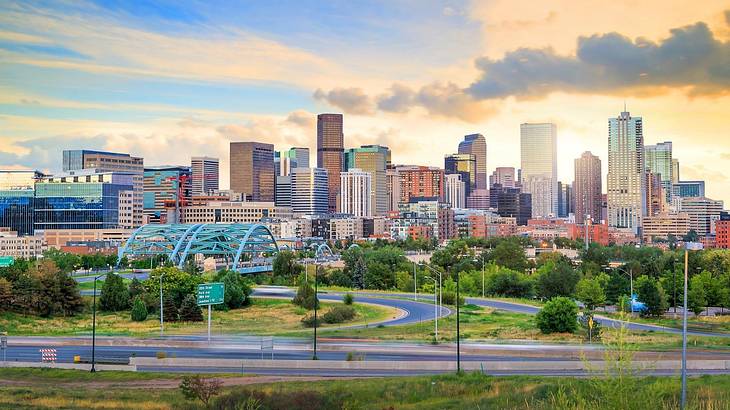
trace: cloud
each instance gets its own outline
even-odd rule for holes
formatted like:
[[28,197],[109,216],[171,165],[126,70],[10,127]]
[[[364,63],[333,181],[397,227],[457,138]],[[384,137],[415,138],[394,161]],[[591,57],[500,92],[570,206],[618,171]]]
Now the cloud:
[[659,42],[653,42],[643,38],[632,40],[618,33],[611,33],[578,38],[576,55],[559,55],[549,48],[540,49],[522,48],[506,53],[503,58],[496,60],[485,58],[477,59],[476,65],[482,74],[468,89],[468,93],[479,99],[491,99],[511,96],[524,97],[542,97],[556,91],[615,94],[633,88],[659,89],[673,87],[687,87],[690,94],[727,94],[730,84],[730,43],[716,40],[706,24],[700,23],[670,30],[670,36]]
[[316,116],[309,112],[302,110],[298,110],[292,112],[287,116],[286,121],[309,130],[313,130],[316,125]]
[[730,25],[730,10],[725,10],[724,13],[725,19],[727,24]]
[[486,106],[485,104],[475,99],[458,86],[452,83],[433,83],[421,88],[416,97],[417,102],[431,114],[446,117],[452,117],[460,119],[467,122],[477,122],[484,119],[495,112],[495,110]]
[[416,93],[410,88],[404,85],[395,83],[391,86],[388,92],[377,97],[377,105],[378,109],[388,112],[396,112],[400,113],[408,111],[412,105],[413,105]]
[[359,115],[373,114],[373,105],[370,99],[361,88],[354,88],[335,88],[326,93],[321,89],[317,89],[314,94],[314,98],[325,102],[344,111],[345,113]]

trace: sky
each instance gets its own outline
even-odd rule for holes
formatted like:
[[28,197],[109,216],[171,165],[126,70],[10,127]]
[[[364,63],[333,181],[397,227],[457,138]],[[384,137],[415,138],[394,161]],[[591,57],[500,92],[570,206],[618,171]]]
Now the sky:
[[703,0],[701,4],[675,0],[615,1],[582,0],[382,1],[204,1],[198,0],[0,1],[0,169],[32,168],[50,172],[61,170],[61,150],[85,148],[125,152],[144,157],[146,165],[189,165],[190,156],[208,155],[221,158],[221,187],[228,187],[228,148],[231,141],[272,142],[278,150],[307,145],[315,160],[317,112],[344,112],[345,146],[350,147],[376,143],[390,146],[394,163],[443,166],[443,156],[454,152],[465,134],[480,133],[487,137],[489,173],[497,166],[520,167],[519,124],[526,122],[557,123],[559,180],[573,182],[573,160],[588,150],[601,157],[606,175],[608,120],[627,108],[633,116],[643,116],[646,145],[672,140],[682,180],[706,179],[708,197],[730,201],[730,1]]

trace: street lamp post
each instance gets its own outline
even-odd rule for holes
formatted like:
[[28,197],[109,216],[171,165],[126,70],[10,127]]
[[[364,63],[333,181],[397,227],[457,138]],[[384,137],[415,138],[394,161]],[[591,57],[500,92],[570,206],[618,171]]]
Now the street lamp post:
[[459,303],[460,297],[459,272],[457,269],[456,274],[456,302],[455,300],[456,305],[457,315],[457,338],[456,336],[457,344],[457,374],[461,372],[460,361],[460,310]]
[[438,275],[438,288],[439,298],[438,302],[439,308],[439,314],[440,316],[443,312],[442,307],[442,277],[441,272],[433,268],[428,265],[422,263],[421,266],[425,267],[433,272]]
[[414,301],[417,301],[417,287],[416,268],[416,264],[415,262],[411,262],[413,263],[413,269],[414,287]]
[[685,244],[684,277],[683,313],[682,342],[682,360],[681,383],[681,409],[684,410],[686,407],[687,371],[687,327],[688,289],[688,256],[690,250],[699,250],[703,249],[703,243],[689,242]]
[[97,280],[101,277],[106,275],[106,273],[94,277],[93,300],[93,308],[92,331],[92,352],[91,367],[90,372],[96,372],[95,365],[95,340],[96,318],[96,302]]
[[314,313],[314,329],[313,350],[313,355],[312,360],[318,360],[317,355],[317,319],[318,297],[318,265],[315,260],[315,274],[314,272],[315,280],[315,290]]
[[159,288],[160,310],[160,335],[162,336],[164,334],[164,330],[163,299],[163,294],[162,279],[164,275],[164,273],[160,271],[159,282]]
[[434,327],[435,325],[434,332],[435,338],[434,340],[438,341],[438,310],[437,295],[436,290],[437,282],[435,278],[432,278],[426,275],[425,279],[430,279],[434,281],[434,308],[435,322]]

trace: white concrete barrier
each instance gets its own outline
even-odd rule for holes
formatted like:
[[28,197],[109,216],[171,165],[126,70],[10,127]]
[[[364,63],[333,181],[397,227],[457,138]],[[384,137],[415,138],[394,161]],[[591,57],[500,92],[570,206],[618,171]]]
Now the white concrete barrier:
[[[91,363],[61,363],[39,362],[28,362],[8,361],[6,362],[0,362],[0,369],[5,368],[48,368],[59,369],[82,370],[90,371],[91,367]],[[96,364],[94,368],[98,371],[136,371],[137,367],[133,364],[129,365],[118,365]]]

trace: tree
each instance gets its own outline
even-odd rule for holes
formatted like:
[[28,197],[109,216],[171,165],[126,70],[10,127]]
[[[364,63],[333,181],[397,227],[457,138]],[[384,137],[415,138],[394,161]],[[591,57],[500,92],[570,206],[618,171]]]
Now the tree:
[[180,310],[180,320],[188,322],[198,322],[203,321],[203,316],[201,310],[201,308],[197,305],[197,301],[195,295],[187,295],[183,301]]
[[646,309],[640,313],[644,316],[653,316],[658,317],[663,315],[666,311],[668,307],[667,299],[663,289],[658,281],[645,275],[643,275],[636,280],[635,284],[638,300],[644,303],[646,307]]
[[84,304],[79,292],[76,281],[70,277],[67,273],[60,271],[53,260],[42,259],[30,268],[28,272],[29,281],[24,284],[28,287],[24,291],[34,292],[29,297],[30,309],[29,311],[45,317],[49,317],[57,315],[69,316],[80,312],[83,308]]
[[573,333],[578,327],[577,315],[578,309],[575,303],[570,299],[563,297],[556,297],[547,302],[543,308],[538,313],[536,317],[536,323],[541,332],[545,334],[554,333]]
[[529,266],[530,266],[522,246],[519,242],[513,239],[504,239],[506,240],[501,240],[494,250],[490,252],[489,259],[499,266],[505,267],[514,270],[521,272],[525,272]]
[[296,262],[296,253],[286,250],[278,252],[273,261],[273,276],[278,277],[290,278],[298,275],[303,271],[303,267]]
[[144,286],[143,286],[141,281],[139,281],[136,277],[134,278],[133,278],[129,286],[129,293],[130,299],[134,299],[136,297],[145,293],[145,291]]
[[165,322],[175,322],[179,320],[179,313],[178,308],[176,304],[172,295],[167,294],[163,298],[163,317]]
[[580,274],[576,271],[568,263],[555,263],[550,261],[538,269],[537,280],[536,284],[538,295],[544,298],[549,299],[558,296],[570,296],[574,293],[576,285],[580,278]]
[[218,280],[224,283],[224,304],[218,306],[224,309],[236,309],[250,304],[250,299],[251,289],[250,287],[238,272],[225,270],[218,273],[217,280]]
[[367,274],[368,268],[365,261],[364,252],[360,247],[356,247],[342,252],[342,256],[345,266],[343,271],[345,275],[349,277],[351,282],[352,286],[359,289],[363,289],[365,285],[365,275]]
[[534,290],[534,282],[531,278],[524,274],[507,268],[499,268],[494,265],[490,266],[491,271],[487,276],[485,280],[485,292],[491,295],[510,297],[531,297]]
[[591,279],[585,278],[580,280],[576,286],[576,298],[580,301],[584,303],[587,309],[592,311],[598,306],[605,304],[606,297],[603,288],[597,279]]
[[687,297],[688,306],[689,310],[693,312],[697,317],[704,311],[707,306],[707,302],[706,293],[704,285],[702,278],[698,276],[694,276],[690,282],[690,286]]
[[630,290],[630,282],[629,278],[617,272],[611,274],[605,289],[606,295],[606,299],[607,303],[612,304],[617,304],[620,297],[629,294]]
[[9,310],[12,304],[13,290],[12,283],[6,279],[0,276],[0,311]]
[[354,297],[351,293],[347,292],[343,297],[343,303],[346,305],[353,305],[354,301]]
[[148,312],[144,302],[139,295],[134,298],[131,314],[131,320],[138,322],[145,321],[148,315]]
[[162,281],[163,293],[172,297],[176,305],[180,305],[185,296],[192,294],[196,294],[198,284],[202,283],[202,278],[198,275],[192,275],[175,267],[160,267],[152,270],[148,279],[143,282],[144,286],[147,292],[155,295],[159,294],[160,275],[162,275]]
[[206,379],[198,375],[192,376],[184,376],[179,387],[185,398],[189,400],[199,399],[205,406],[207,408],[212,397],[220,394],[222,386],[222,381],[215,379]]
[[293,298],[292,303],[296,305],[300,306],[308,310],[314,309],[315,305],[319,306],[313,287],[306,282],[302,282],[298,289],[296,296]]
[[130,301],[130,295],[128,290],[122,279],[119,275],[112,273],[107,274],[107,275],[101,290],[101,294],[99,302],[101,311],[119,311],[129,309]]

